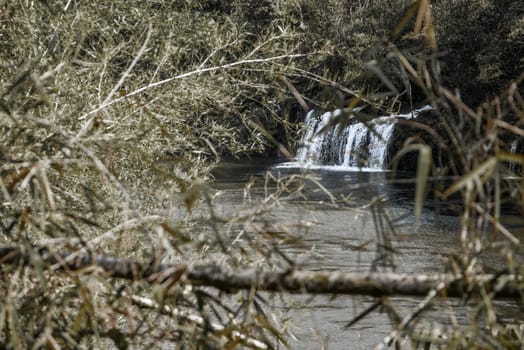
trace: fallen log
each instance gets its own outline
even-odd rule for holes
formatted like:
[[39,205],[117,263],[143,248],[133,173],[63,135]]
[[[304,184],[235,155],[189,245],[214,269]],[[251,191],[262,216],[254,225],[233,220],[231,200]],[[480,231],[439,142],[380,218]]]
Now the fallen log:
[[262,271],[255,269],[234,270],[214,265],[195,265],[183,264],[171,265],[154,262],[148,264],[112,256],[72,253],[54,253],[43,247],[0,246],[0,264],[21,265],[33,265],[39,261],[45,263],[46,267],[53,270],[76,271],[90,267],[100,268],[110,277],[138,280],[142,279],[152,283],[175,283],[180,280],[198,286],[209,286],[225,291],[230,291],[254,288],[261,291],[320,294],[337,294],[379,296],[424,296],[437,287],[441,295],[450,297],[478,296],[483,288],[486,292],[493,292],[496,298],[522,298],[519,283],[523,283],[521,277],[505,273],[495,275],[487,274],[468,276],[448,274],[413,274],[381,272],[304,271],[293,269],[282,271]]

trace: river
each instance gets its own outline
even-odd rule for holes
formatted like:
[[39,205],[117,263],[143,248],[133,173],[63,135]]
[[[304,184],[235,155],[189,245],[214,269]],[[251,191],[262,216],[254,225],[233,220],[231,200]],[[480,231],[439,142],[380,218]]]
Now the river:
[[[280,160],[265,159],[256,161],[224,162],[215,172],[214,187],[221,191],[216,203],[223,212],[244,206],[245,193],[242,186],[251,178],[258,179],[252,187],[251,196],[263,196],[264,173],[268,170],[274,175],[308,174],[318,179],[319,183],[336,196],[351,196],[354,204],[341,209],[330,205],[330,197],[322,190],[312,185],[307,191],[309,197],[286,200],[284,205],[273,213],[273,218],[291,224],[310,223],[307,230],[299,230],[303,245],[289,245],[284,247],[284,251],[305,269],[312,270],[368,271],[374,269],[381,271],[390,271],[392,266],[384,266],[384,259],[377,259],[377,244],[386,244],[378,235],[372,209],[365,204],[374,199],[383,198],[381,207],[394,224],[394,232],[384,224],[379,231],[388,236],[394,250],[393,263],[397,272],[420,273],[444,272],[444,266],[448,257],[461,249],[458,232],[459,220],[455,215],[436,215],[437,210],[430,204],[426,206],[418,223],[413,214],[414,185],[406,182],[405,177],[392,178],[391,173],[383,171],[362,172],[332,167],[319,167],[311,169],[279,165]],[[379,347],[390,332],[392,324],[385,312],[375,311],[348,329],[346,325],[373,302],[373,298],[356,296],[312,296],[294,295],[285,297],[285,303],[278,297],[270,298],[273,310],[289,320],[283,327],[288,331],[291,349],[366,349]],[[445,326],[469,324],[469,307],[459,300],[447,300],[434,306],[426,317],[429,321]],[[423,299],[396,297],[391,299],[392,304],[402,317],[406,315]],[[502,302],[498,306],[499,317],[509,317],[515,309],[514,304]],[[487,256],[493,269],[503,266],[503,262],[495,253]],[[518,238],[522,240],[524,236],[521,229]]]

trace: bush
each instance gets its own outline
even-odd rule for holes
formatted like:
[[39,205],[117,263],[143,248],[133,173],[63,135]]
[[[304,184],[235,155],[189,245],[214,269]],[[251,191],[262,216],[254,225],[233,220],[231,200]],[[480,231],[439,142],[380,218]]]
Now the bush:
[[[408,75],[388,37],[411,2],[399,0],[383,2],[359,1],[127,1],[117,0],[109,2],[1,2],[0,7],[0,143],[1,243],[23,247],[25,260],[15,260],[15,267],[1,266],[0,344],[22,349],[32,347],[142,347],[219,348],[258,344],[247,341],[253,336],[270,346],[286,341],[264,310],[264,300],[255,290],[229,295],[186,283],[182,274],[152,285],[140,280],[125,282],[110,279],[95,266],[58,275],[43,267],[45,258],[64,259],[55,252],[78,251],[90,257],[107,254],[136,259],[146,266],[184,261],[229,267],[256,262],[273,270],[295,269],[277,245],[297,238],[275,224],[266,207],[278,204],[278,195],[303,189],[303,178],[284,179],[260,206],[227,219],[216,214],[212,205],[213,192],[208,189],[209,170],[224,156],[266,155],[275,150],[275,140],[293,145],[299,134],[303,98],[312,106],[328,108],[344,106],[353,96],[386,110],[397,103],[427,98],[437,105],[450,139],[461,137],[451,146],[462,159],[450,165],[453,175],[478,172],[479,162],[483,182],[489,180],[495,165],[513,158],[500,152],[511,141],[499,139],[496,121],[512,134],[515,130],[500,121],[520,119],[521,106],[506,98],[501,106],[496,98],[474,113],[457,97],[439,88],[445,85],[462,88],[467,97],[475,101],[477,93],[496,92],[522,70],[523,6],[519,2],[461,1],[434,1],[433,11],[441,50],[454,49],[457,55],[444,56],[443,82],[440,78],[436,52],[424,46],[424,36],[405,28],[393,42],[420,72],[428,73],[429,85]],[[221,233],[244,222],[257,228],[246,244],[229,248]],[[457,186],[469,198],[494,193],[490,182],[485,182],[486,191]],[[501,191],[517,198],[522,190],[517,187]],[[519,104],[520,81],[511,95]],[[472,218],[479,215],[477,207],[467,207]],[[465,262],[473,255],[465,241]],[[484,203],[488,211],[494,207],[489,195]],[[411,85],[418,86],[419,95],[408,93]],[[221,327],[211,325],[218,319]]]

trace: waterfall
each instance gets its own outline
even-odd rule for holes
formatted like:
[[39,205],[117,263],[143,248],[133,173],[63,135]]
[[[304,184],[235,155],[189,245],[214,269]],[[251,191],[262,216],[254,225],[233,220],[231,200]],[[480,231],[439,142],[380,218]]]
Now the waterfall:
[[327,165],[348,168],[383,169],[388,165],[388,146],[394,130],[395,124],[399,118],[407,119],[416,117],[422,111],[431,109],[430,105],[406,114],[394,115],[375,118],[365,124],[359,121],[350,124],[342,129],[339,124],[328,128],[332,121],[344,112],[339,109],[321,114],[316,111],[311,111],[306,115],[305,122],[307,128],[296,156],[296,162],[301,166],[322,166]]
[[[519,153],[519,139],[517,139],[512,142],[510,146],[510,153],[517,154]],[[519,166],[514,162],[510,162],[508,167],[509,169],[510,170],[515,173],[519,173]]]

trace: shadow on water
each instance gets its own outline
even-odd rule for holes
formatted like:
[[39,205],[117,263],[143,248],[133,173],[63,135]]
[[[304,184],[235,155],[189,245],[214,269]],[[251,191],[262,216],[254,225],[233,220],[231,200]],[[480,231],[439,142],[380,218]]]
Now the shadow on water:
[[[245,184],[253,177],[259,180],[263,179],[264,175],[276,165],[285,161],[285,159],[275,158],[256,158],[258,159],[240,160],[232,160],[222,161],[211,173],[213,180],[212,186],[217,189],[232,189]],[[263,183],[260,180],[259,183]]]
[[[386,198],[382,208],[395,227],[395,232],[389,232],[391,241],[395,250],[394,263],[397,272],[416,273],[443,272],[446,259],[460,248],[458,229],[460,219],[451,210],[445,211],[439,210],[443,215],[436,215],[435,204],[443,204],[429,198],[419,223],[415,222],[413,213],[414,183],[409,180],[414,174],[370,171],[366,172],[318,167],[313,169],[285,166],[279,166],[281,159],[246,162],[225,162],[214,172],[215,182],[211,185],[223,193],[222,202],[223,208],[243,206],[243,184],[254,178],[252,189],[263,197],[264,175],[267,170],[275,177],[297,174],[305,174],[313,177],[336,197],[349,196],[354,200],[354,207],[339,208],[334,206],[313,204],[319,201],[329,201],[329,196],[312,182],[305,187],[308,201],[290,199],[272,217],[278,221],[301,222],[307,221],[313,223],[301,237],[304,244],[284,246],[286,253],[305,269],[313,270],[366,271],[377,267],[377,229],[370,207],[364,206],[378,196]],[[289,330],[295,336],[290,339],[290,348],[311,349],[367,349],[383,341],[392,329],[386,314],[374,312],[348,330],[344,326],[356,315],[370,305],[372,299],[367,297],[329,296],[297,296],[287,296],[288,303],[282,303],[279,298],[273,298],[273,308],[293,320]],[[457,301],[445,301],[433,307],[429,320],[445,325],[450,322],[446,315],[452,314],[459,324],[468,324],[468,307]],[[407,315],[421,299],[415,298],[391,298],[400,314]],[[494,253],[490,261],[492,266],[502,266],[502,262]],[[502,303],[501,308],[512,308],[506,303]],[[289,300],[293,306],[289,308]]]
[[[351,195],[360,204],[364,204],[372,198],[380,196],[397,206],[412,209],[415,192],[415,180],[416,174],[409,172],[378,171],[374,169],[361,169],[354,167],[324,166],[305,168],[294,165],[296,163],[287,163],[285,158],[262,158],[250,160],[232,160],[223,162],[212,172],[214,188],[224,190],[237,188],[251,180],[255,181],[252,187],[263,186],[266,172],[271,173],[275,178],[297,174],[308,175],[315,179],[335,197]],[[423,206],[439,215],[450,216],[456,216],[459,211],[459,201],[450,200],[444,203],[428,194]],[[324,190],[320,188],[311,182],[306,182],[306,190],[310,200],[324,201],[329,199]],[[441,190],[450,184],[450,180],[445,181],[438,179],[429,181],[429,188],[428,193],[432,193],[435,188]]]

